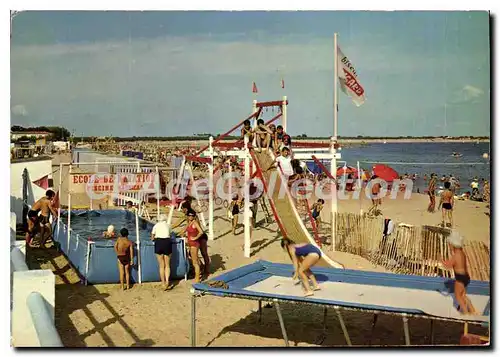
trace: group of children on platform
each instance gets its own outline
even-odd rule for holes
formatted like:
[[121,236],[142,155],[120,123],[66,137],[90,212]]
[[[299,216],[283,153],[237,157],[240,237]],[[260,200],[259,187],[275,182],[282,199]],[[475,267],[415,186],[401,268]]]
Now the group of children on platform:
[[252,143],[255,137],[256,150],[259,152],[263,149],[267,150],[271,148],[277,153],[279,153],[283,147],[291,147],[291,139],[290,135],[286,134],[282,125],[275,126],[274,124],[266,125],[263,119],[257,119],[257,125],[252,129],[250,120],[244,120],[243,127],[241,130],[241,135],[243,139],[246,135],[248,138],[250,143]]

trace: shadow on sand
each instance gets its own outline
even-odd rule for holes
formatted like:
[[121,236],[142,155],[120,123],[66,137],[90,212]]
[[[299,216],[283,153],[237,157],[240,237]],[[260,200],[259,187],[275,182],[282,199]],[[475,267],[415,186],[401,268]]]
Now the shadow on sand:
[[[119,314],[106,299],[110,295],[99,291],[91,285],[83,286],[82,281],[63,254],[53,246],[43,249],[35,249],[27,248],[27,263],[30,269],[51,269],[56,276],[55,324],[57,329],[60,333],[62,341],[65,347],[86,347],[85,339],[94,334],[99,334],[107,347],[118,347],[106,331],[106,328],[115,323],[119,324],[127,335],[134,341],[129,347],[147,347],[155,345],[152,339],[140,339],[123,319],[123,315]],[[81,334],[72,323],[70,316],[78,310],[82,311],[93,326]],[[90,310],[89,305],[99,301],[112,317],[101,323]]]

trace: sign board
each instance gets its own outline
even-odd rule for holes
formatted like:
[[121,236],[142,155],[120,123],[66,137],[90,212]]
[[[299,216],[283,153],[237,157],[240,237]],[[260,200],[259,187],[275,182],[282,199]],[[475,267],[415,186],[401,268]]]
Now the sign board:
[[98,173],[74,173],[70,174],[69,191],[72,193],[84,193],[107,194],[126,192],[130,192],[153,193],[159,191],[159,178],[157,174],[153,172],[151,173],[122,173],[118,174]]

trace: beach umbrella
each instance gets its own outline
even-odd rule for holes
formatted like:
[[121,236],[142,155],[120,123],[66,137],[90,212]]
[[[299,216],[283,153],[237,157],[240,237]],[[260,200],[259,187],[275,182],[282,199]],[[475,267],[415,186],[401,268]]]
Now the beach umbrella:
[[[353,167],[349,166],[342,166],[337,168],[337,174],[336,172],[337,177],[342,176],[345,174],[346,176],[350,174],[354,175],[352,176],[357,176],[357,169]],[[345,172],[344,170],[345,167]]]
[[373,167],[373,174],[385,181],[391,182],[394,180],[399,178],[399,174],[392,168],[386,165],[380,164],[378,164]]

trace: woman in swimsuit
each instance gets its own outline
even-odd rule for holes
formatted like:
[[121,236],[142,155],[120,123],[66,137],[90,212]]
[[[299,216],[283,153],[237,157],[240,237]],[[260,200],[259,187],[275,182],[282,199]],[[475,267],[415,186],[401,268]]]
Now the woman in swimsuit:
[[438,209],[442,207],[442,226],[444,227],[448,226],[448,224],[445,223],[447,219],[449,220],[449,227],[453,227],[453,209],[454,197],[453,193],[450,189],[451,185],[450,182],[445,182],[444,185],[445,190],[441,193],[440,200],[439,208]]
[[[281,242],[282,248],[286,250],[293,263],[295,271],[293,277],[294,280],[300,277],[305,291],[304,296],[312,296],[314,291],[321,290],[314,275],[310,269],[313,266],[321,259],[322,254],[319,248],[311,244],[297,244],[285,237]],[[313,290],[310,289],[309,280],[311,281]]]
[[207,246],[208,237],[201,227],[199,223],[196,219],[196,212],[193,210],[188,210],[187,215],[188,222],[187,226],[183,230],[182,234],[186,234],[191,257],[195,272],[195,282],[200,282],[201,274],[201,270],[198,255],[198,253],[200,250],[204,261],[204,273],[207,277],[210,272],[210,259],[208,253],[208,244]]

